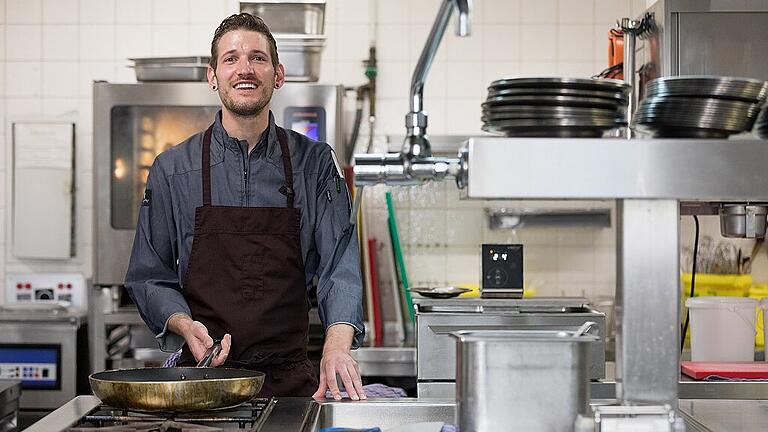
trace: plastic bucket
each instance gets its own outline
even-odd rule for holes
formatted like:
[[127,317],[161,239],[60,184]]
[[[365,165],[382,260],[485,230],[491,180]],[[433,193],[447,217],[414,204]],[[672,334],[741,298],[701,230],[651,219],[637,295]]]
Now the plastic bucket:
[[[765,308],[761,302],[761,306],[758,310],[756,321],[757,332],[755,341],[756,347],[764,347],[764,341],[765,337],[764,332],[764,312]],[[750,288],[748,297],[760,300],[768,297],[768,284],[757,284]]]
[[686,305],[690,310],[691,324],[691,361],[754,361],[754,347],[756,312],[758,300],[750,298],[728,297],[698,297],[686,299]]

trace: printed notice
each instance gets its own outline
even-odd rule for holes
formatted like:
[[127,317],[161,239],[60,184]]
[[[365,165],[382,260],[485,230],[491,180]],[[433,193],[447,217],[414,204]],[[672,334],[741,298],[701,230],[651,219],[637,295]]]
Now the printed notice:
[[68,170],[72,169],[73,159],[73,133],[74,123],[31,123],[15,123],[13,127],[14,149],[14,161],[16,169],[38,168],[61,169]]

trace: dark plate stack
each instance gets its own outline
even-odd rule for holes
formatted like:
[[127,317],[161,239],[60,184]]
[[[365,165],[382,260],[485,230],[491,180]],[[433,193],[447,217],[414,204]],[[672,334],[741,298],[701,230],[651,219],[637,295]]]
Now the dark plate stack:
[[483,130],[501,135],[523,137],[601,137],[605,131],[626,125],[626,109],[630,88],[623,81],[611,80],[560,78],[511,78],[496,80],[489,85],[487,99],[482,105]]
[[755,125],[754,133],[761,138],[768,139],[768,104],[766,104],[759,115]]
[[732,134],[736,134],[750,130],[754,124],[761,105],[768,94],[768,82],[745,78],[706,76],[675,76],[660,78],[652,81],[646,86],[645,97],[640,103],[635,114],[634,123],[638,129],[649,132],[659,138],[726,138]]

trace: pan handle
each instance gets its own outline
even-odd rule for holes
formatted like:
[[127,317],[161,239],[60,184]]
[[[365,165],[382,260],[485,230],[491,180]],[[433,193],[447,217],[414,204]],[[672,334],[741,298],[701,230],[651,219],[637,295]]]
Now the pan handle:
[[206,354],[203,359],[198,362],[197,367],[208,367],[211,363],[214,358],[218,355],[222,348],[221,345],[221,339],[215,339],[212,346],[207,350]]

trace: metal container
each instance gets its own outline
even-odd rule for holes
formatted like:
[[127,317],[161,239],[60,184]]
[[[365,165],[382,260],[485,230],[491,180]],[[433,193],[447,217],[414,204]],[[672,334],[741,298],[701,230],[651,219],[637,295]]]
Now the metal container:
[[325,44],[325,36],[307,36],[295,34],[291,35],[287,34],[275,34],[280,62],[284,65],[286,81],[293,82],[316,82],[319,78],[322,51]]
[[253,15],[261,17],[269,27],[272,33],[324,34],[324,24],[325,0],[263,0],[258,2],[240,2],[240,12],[247,12]]
[[489,330],[485,331],[460,331],[451,333],[457,340],[457,408],[459,428],[462,432],[479,432],[505,430],[546,431],[550,432],[573,431],[578,414],[587,414],[589,409],[589,355],[591,344],[599,342],[599,337],[594,335],[578,335],[573,331],[561,331]]
[[141,82],[146,81],[207,81],[207,69],[210,57],[206,56],[190,56],[188,57],[169,57],[135,58],[131,59],[134,63],[137,81]]
[[768,206],[756,205],[723,205],[719,210],[721,234],[725,237],[738,238],[761,238],[765,237],[766,227],[766,218],[768,215]]

